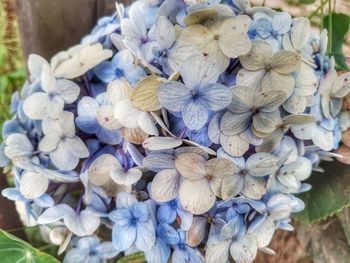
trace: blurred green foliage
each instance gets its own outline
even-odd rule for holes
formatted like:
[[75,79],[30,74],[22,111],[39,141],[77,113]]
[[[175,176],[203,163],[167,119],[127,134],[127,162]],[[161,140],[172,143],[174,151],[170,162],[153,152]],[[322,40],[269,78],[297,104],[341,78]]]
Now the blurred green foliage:
[[5,1],[1,1],[0,4],[0,130],[4,121],[10,118],[9,107],[11,99],[11,95],[23,85],[26,77],[25,68],[23,63],[23,59],[19,41],[18,30],[17,24],[15,19],[14,10],[10,9],[10,5]]

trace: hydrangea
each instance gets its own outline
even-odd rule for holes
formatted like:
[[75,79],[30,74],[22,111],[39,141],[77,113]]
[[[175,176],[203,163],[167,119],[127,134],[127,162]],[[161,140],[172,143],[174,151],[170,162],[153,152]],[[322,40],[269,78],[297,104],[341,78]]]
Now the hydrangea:
[[101,19],[82,43],[55,55],[49,62],[33,53],[28,60],[29,78],[22,91],[14,94],[11,105],[12,118],[3,125],[0,164],[11,169],[14,176],[14,186],[3,190],[2,195],[22,206],[28,222],[50,230],[50,242],[60,246],[59,252],[66,250],[64,262],[104,262],[142,251],[148,263],[193,262],[225,263],[232,258],[238,263],[252,262],[258,250],[270,254],[275,253],[268,247],[276,229],[292,231],[291,215],[304,209],[304,203],[293,195],[307,191],[312,187],[304,181],[311,176],[312,170],[322,170],[319,166],[325,155],[342,157],[334,154],[343,139],[339,153],[348,153],[350,118],[349,109],[350,73],[336,74],[334,59],[326,56],[327,32],[323,30],[319,37],[312,34],[308,18],[292,18],[287,12],[278,12],[266,7],[251,7],[248,1],[189,0],[177,1],[171,0],[159,1],[139,0],[127,8],[117,3],[115,14]]

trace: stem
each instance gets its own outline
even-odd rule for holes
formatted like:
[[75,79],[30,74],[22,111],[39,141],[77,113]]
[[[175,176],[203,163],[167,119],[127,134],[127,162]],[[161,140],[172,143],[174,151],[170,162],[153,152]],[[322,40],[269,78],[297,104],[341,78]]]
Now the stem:
[[118,260],[116,263],[126,263],[130,262],[137,263],[141,263],[146,262],[144,255],[144,253],[140,252],[138,253],[132,254],[124,257]]
[[328,3],[329,10],[328,23],[328,42],[327,53],[330,54],[331,54],[332,50],[332,37],[333,33],[332,22],[332,14],[333,14],[331,1],[329,0]]
[[80,213],[81,207],[83,200],[83,193],[81,193],[79,199],[78,203],[77,204],[75,212],[78,214]]

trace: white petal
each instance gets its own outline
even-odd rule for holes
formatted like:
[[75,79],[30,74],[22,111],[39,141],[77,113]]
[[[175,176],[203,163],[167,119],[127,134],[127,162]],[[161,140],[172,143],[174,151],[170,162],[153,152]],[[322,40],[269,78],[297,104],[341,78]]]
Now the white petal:
[[238,195],[241,191],[243,187],[244,180],[243,179],[240,175],[234,175],[223,179],[221,191],[223,201],[224,200],[229,200],[233,198]]
[[265,194],[266,190],[266,186],[265,179],[261,178],[259,178],[247,175],[244,179],[244,183],[242,191],[241,191],[246,197],[258,200],[259,199]]
[[271,154],[265,153],[256,153],[249,157],[246,163],[246,168],[252,176],[264,176],[272,173],[278,169],[278,164],[279,158]]
[[110,171],[110,175],[114,182],[115,182],[120,185],[131,185],[137,182],[142,176],[142,172],[137,168],[132,168],[125,172],[123,168],[121,169],[119,169]]
[[132,91],[132,89],[129,83],[125,80],[115,80],[111,82],[110,82],[107,87],[107,95],[109,102],[113,105],[117,105],[119,102],[130,98]]
[[30,118],[35,120],[39,120],[43,119],[46,115],[46,108],[50,102],[47,94],[42,92],[38,92],[31,95],[24,100],[23,109],[24,113]]
[[49,66],[49,63],[42,57],[38,55],[34,54],[30,54],[28,60],[28,66],[29,72],[35,77],[33,78],[39,79],[41,76],[43,66],[45,65]]
[[60,97],[64,100],[66,104],[70,104],[74,102],[78,97],[80,93],[80,89],[78,85],[72,81],[64,79],[61,79],[57,80],[57,89]]
[[64,222],[69,230],[71,231],[78,236],[85,236],[93,234],[96,231],[100,224],[100,218],[94,215],[90,212],[86,210],[82,210],[78,216],[74,211],[70,211],[65,214],[64,217]]
[[158,136],[159,134],[157,127],[155,125],[154,121],[151,116],[148,112],[142,112],[139,116],[138,122],[138,126],[145,132],[150,135]]
[[186,63],[184,63],[180,70],[181,75],[185,84],[188,88],[192,89],[196,87],[200,87],[208,83],[214,83],[218,80],[219,72],[217,71],[216,62],[212,57],[201,54],[202,55],[193,55],[186,60]]
[[178,170],[181,175],[187,178],[194,179],[192,180],[203,178],[207,175],[206,165],[206,161],[201,155],[193,153],[183,153],[178,156],[175,162],[176,169]]
[[79,157],[76,156],[70,152],[69,145],[63,142],[60,142],[57,147],[54,151],[50,153],[50,157],[52,162],[58,169],[66,171],[74,169],[78,165],[79,161]]
[[44,64],[42,68],[41,79],[41,86],[44,91],[48,93],[52,93],[57,91],[56,84],[56,80],[54,75],[53,74],[50,66]]
[[158,150],[172,149],[177,147],[181,145],[182,144],[182,140],[170,137],[151,137],[147,139],[142,143],[143,148],[153,151]]
[[78,115],[81,116],[95,116],[98,108],[98,104],[96,100],[93,98],[86,96],[79,100],[78,107]]
[[291,73],[300,67],[301,61],[301,56],[294,52],[285,50],[284,50],[277,52],[273,57],[271,62],[270,63],[271,68],[275,71],[281,74],[287,74]]
[[194,214],[202,214],[210,210],[210,208],[214,205],[216,198],[212,192],[207,179],[204,179],[192,181],[187,179],[188,180],[183,181],[180,187],[179,194],[180,200],[184,208]]
[[257,246],[256,242],[253,237],[249,235],[245,235],[232,243],[230,247],[230,253],[234,260],[239,263],[248,263],[252,262],[255,258],[257,253]]
[[39,224],[48,224],[56,222],[64,217],[64,216],[68,211],[72,210],[72,208],[65,204],[58,204],[47,209],[39,216],[38,221]]
[[99,124],[104,128],[110,130],[115,130],[121,128],[122,126],[114,116],[114,107],[110,105],[106,105],[98,108],[96,117]]
[[20,191],[22,195],[26,198],[31,199],[35,199],[39,197],[44,194],[47,190],[48,189],[49,181],[45,176],[35,173],[31,172],[28,172],[24,173],[20,180]]
[[230,18],[224,21],[219,29],[219,44],[222,51],[225,55],[231,58],[236,58],[239,56],[247,54],[250,50],[252,45],[247,33],[249,28],[250,22],[251,21],[249,17],[245,15],[238,15],[238,16]]
[[207,174],[208,174],[215,177],[216,178],[224,178],[233,175],[238,169],[231,160],[230,160],[226,158],[215,158],[208,161],[207,162]]
[[238,135],[229,135],[221,134],[220,139],[220,143],[223,149],[229,154],[233,156],[241,156],[248,151],[249,147],[249,143],[248,143],[244,140]]
[[293,46],[296,50],[300,50],[306,45],[309,40],[310,34],[310,22],[308,18],[301,17],[293,20],[293,25],[291,29],[291,39]]
[[58,144],[60,140],[60,138],[56,136],[53,136],[47,135],[43,137],[39,144],[39,150],[45,152],[50,152],[56,149]]
[[166,169],[157,173],[155,177],[153,179],[151,187],[152,198],[157,201],[160,202],[166,202],[175,199],[178,195],[179,181],[180,177],[178,173],[175,169]]
[[271,241],[272,238],[275,231],[275,225],[273,219],[269,218],[267,218],[264,222],[259,225],[252,233],[252,234],[255,238],[257,243],[257,245],[259,248],[268,246]]
[[89,156],[89,152],[87,147],[84,143],[78,136],[75,136],[71,138],[66,138],[65,144],[66,142],[67,146],[67,147],[71,153],[80,158],[85,158]]
[[272,50],[270,45],[263,41],[254,41],[252,45],[252,47],[249,53],[245,55],[240,57],[240,61],[243,67],[248,70],[253,71],[255,71],[265,69],[265,64],[272,56]]
[[91,164],[89,168],[89,181],[93,184],[99,186],[103,185],[109,181],[110,175],[110,171],[120,168],[122,168],[120,164],[116,158],[113,155],[109,154],[103,154],[94,160]]
[[220,241],[222,240],[215,240],[217,241],[211,243],[207,245],[205,256],[205,259],[207,263],[227,263],[229,255],[228,255],[231,242],[231,240],[226,240]]
[[187,232],[186,237],[187,244],[192,247],[196,247],[197,246],[202,242],[205,236],[208,224],[207,218],[197,216],[199,217],[193,217],[193,220],[191,225]]
[[175,29],[172,23],[164,16],[161,16],[157,18],[156,27],[156,38],[158,43],[162,49],[168,49],[172,46],[176,39],[175,33]]
[[142,112],[134,107],[133,108],[132,102],[128,99],[120,102],[116,105],[114,113],[115,118],[117,119],[119,123],[128,128],[138,128],[139,126],[138,121]]

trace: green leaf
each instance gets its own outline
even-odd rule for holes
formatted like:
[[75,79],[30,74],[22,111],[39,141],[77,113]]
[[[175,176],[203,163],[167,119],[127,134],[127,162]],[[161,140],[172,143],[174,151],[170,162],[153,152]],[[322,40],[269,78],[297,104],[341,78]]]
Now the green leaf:
[[342,226],[339,221],[336,217],[332,217],[332,218],[317,224],[311,226],[301,225],[297,226],[297,233],[298,239],[301,245],[305,248],[307,252],[312,258],[314,263],[348,263],[350,256],[350,247],[347,242],[345,235],[342,229]]
[[0,229],[0,254],[1,262],[4,263],[25,262],[46,263],[59,263],[59,261],[50,255],[44,253],[34,248],[22,240]]
[[142,263],[146,262],[144,255],[144,253],[140,252],[138,253],[132,254],[124,257],[116,261],[116,263]]
[[345,235],[347,239],[348,244],[350,245],[350,207],[347,207],[342,210],[342,211],[337,214],[337,216],[343,228]]
[[302,4],[306,4],[304,5],[311,4],[315,3],[315,1],[317,0],[300,0],[299,3]]
[[311,224],[315,222],[326,218],[342,210],[342,209],[350,204],[350,166],[342,164],[339,162],[335,161],[333,162],[323,163],[322,167],[326,170],[324,173],[315,172],[307,182],[312,185],[312,189],[308,192],[304,193],[299,196],[305,203],[305,210],[295,216],[304,223]]
[[334,56],[336,64],[338,70],[348,70],[349,68],[346,62],[342,49],[344,41],[345,36],[349,29],[350,22],[350,18],[348,15],[340,13],[331,13],[324,17],[323,23],[323,27],[328,30],[329,38],[329,47],[330,49],[327,55]]

